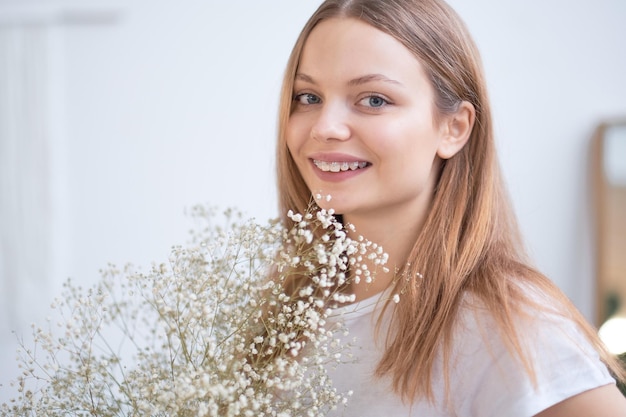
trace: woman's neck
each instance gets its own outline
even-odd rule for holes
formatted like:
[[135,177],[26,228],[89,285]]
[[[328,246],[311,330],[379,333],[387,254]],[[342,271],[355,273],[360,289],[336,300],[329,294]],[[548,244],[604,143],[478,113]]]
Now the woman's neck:
[[361,236],[368,240],[381,246],[389,258],[384,269],[380,266],[367,259],[363,260],[374,277],[372,283],[361,282],[350,289],[355,295],[357,300],[364,299],[387,289],[394,279],[396,271],[404,267],[421,229],[424,221],[424,216],[416,215],[414,210],[406,213],[393,213],[362,215],[356,215],[344,216],[344,222],[354,225],[355,231],[350,233],[353,238]]

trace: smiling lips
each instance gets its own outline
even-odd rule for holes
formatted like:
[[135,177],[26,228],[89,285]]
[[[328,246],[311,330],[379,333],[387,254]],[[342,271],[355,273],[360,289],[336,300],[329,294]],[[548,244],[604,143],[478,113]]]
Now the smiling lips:
[[335,172],[346,171],[350,170],[353,171],[358,169],[367,167],[369,165],[368,162],[363,161],[345,162],[336,161],[330,162],[318,160],[314,159],[313,162],[317,168],[324,172]]

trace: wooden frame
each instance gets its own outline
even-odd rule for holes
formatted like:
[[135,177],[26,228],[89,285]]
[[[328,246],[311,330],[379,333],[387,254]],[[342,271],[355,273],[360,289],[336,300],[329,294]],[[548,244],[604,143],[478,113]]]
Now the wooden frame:
[[[598,327],[619,310],[622,314],[626,309],[626,185],[622,186],[613,185],[608,181],[604,164],[605,158],[607,132],[614,127],[626,130],[626,119],[603,123],[598,126],[594,135],[592,146],[593,206],[594,206],[596,260],[595,264],[596,302],[595,322]],[[622,161],[626,165],[626,157]]]

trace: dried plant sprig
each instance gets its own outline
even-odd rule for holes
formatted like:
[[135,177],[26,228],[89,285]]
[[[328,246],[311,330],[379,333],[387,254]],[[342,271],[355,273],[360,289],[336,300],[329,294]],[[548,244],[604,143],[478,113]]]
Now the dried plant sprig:
[[348,285],[364,276],[368,281],[374,273],[363,265],[385,265],[386,256],[381,248],[362,238],[353,241],[331,210],[312,209],[303,214],[289,213],[293,227],[285,227],[276,220],[263,225],[244,219],[238,212],[227,210],[224,223],[215,224],[215,211],[197,205],[192,214],[202,224],[192,231],[191,245],[174,247],[168,262],[153,266],[148,273],[137,272],[130,266],[121,270],[109,265],[96,286],[86,290],[70,282],[65,283],[63,295],[52,304],[60,316],[59,327],[33,328],[33,345],[28,348],[23,341],[19,359],[23,372],[16,382],[19,396],[0,408],[2,415],[49,416],[320,416],[345,403],[349,394],[336,391],[326,372],[328,367],[349,359],[349,347],[341,343],[338,335],[346,332],[338,321],[327,321],[332,307],[355,301],[353,296],[345,292]]

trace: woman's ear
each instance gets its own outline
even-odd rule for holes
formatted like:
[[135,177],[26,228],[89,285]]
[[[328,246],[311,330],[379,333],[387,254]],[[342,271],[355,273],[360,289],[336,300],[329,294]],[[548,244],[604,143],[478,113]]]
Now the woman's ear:
[[443,138],[437,150],[437,155],[443,159],[449,159],[462,149],[467,142],[471,134],[475,119],[475,109],[473,105],[467,101],[463,101],[455,113],[445,116],[443,127]]

